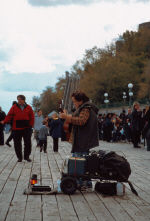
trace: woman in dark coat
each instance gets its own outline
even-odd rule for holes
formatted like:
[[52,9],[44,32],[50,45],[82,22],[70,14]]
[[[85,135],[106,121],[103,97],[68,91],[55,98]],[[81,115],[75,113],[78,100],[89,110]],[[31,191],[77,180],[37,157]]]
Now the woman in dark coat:
[[62,134],[63,123],[59,118],[58,120],[57,113],[53,113],[52,116],[53,119],[50,125],[50,132],[49,130],[51,137],[52,135],[53,141],[53,150],[54,152],[58,152],[58,138],[60,138]]
[[[0,145],[4,145],[4,135],[3,128],[3,124],[0,123]],[[0,106],[0,122],[3,121],[6,115],[4,111],[3,112]]]
[[109,142],[110,142],[110,141],[112,138],[112,134],[113,124],[111,120],[111,115],[109,112],[106,116],[105,122],[106,132],[106,141]]
[[140,146],[138,146],[138,143],[140,143],[141,127],[141,120],[142,112],[140,108],[139,109],[139,104],[138,102],[134,102],[133,105],[133,109],[131,117],[131,129],[133,134],[133,138],[132,140],[134,149],[135,148],[140,148]]

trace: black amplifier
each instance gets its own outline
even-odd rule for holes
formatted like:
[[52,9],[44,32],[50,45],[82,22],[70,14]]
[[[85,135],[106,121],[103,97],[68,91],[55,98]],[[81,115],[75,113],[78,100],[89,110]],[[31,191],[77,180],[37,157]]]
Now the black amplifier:
[[87,163],[86,166],[86,174],[92,175],[96,175],[100,174],[100,167],[102,160],[101,155],[97,154],[90,154],[92,155],[88,154],[90,155],[86,156]]

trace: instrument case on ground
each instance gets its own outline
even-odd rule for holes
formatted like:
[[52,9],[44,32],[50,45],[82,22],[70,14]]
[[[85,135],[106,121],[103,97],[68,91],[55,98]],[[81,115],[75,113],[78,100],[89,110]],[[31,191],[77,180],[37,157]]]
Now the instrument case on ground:
[[84,175],[85,173],[86,163],[86,159],[84,158],[79,158],[71,157],[69,158],[68,167],[68,172],[69,174],[73,174]]

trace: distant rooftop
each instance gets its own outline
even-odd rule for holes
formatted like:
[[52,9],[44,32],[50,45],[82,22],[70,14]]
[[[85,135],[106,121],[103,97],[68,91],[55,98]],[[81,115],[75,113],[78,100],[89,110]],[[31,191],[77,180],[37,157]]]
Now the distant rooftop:
[[145,22],[140,24],[139,25],[139,29],[150,29],[150,22]]

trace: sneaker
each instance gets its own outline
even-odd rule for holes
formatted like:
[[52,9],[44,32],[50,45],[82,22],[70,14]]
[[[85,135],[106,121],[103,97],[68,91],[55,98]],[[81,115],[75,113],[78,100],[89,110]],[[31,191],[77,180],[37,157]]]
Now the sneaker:
[[42,152],[42,149],[44,148],[40,148],[40,152]]
[[36,147],[41,147],[38,145],[36,145]]
[[5,142],[6,145],[10,147],[12,146],[7,142]]
[[18,162],[22,162],[22,159],[18,159],[17,163]]
[[44,152],[45,153],[47,153],[46,149]]
[[23,159],[26,160],[28,162],[29,162],[33,161],[28,157],[27,159]]

